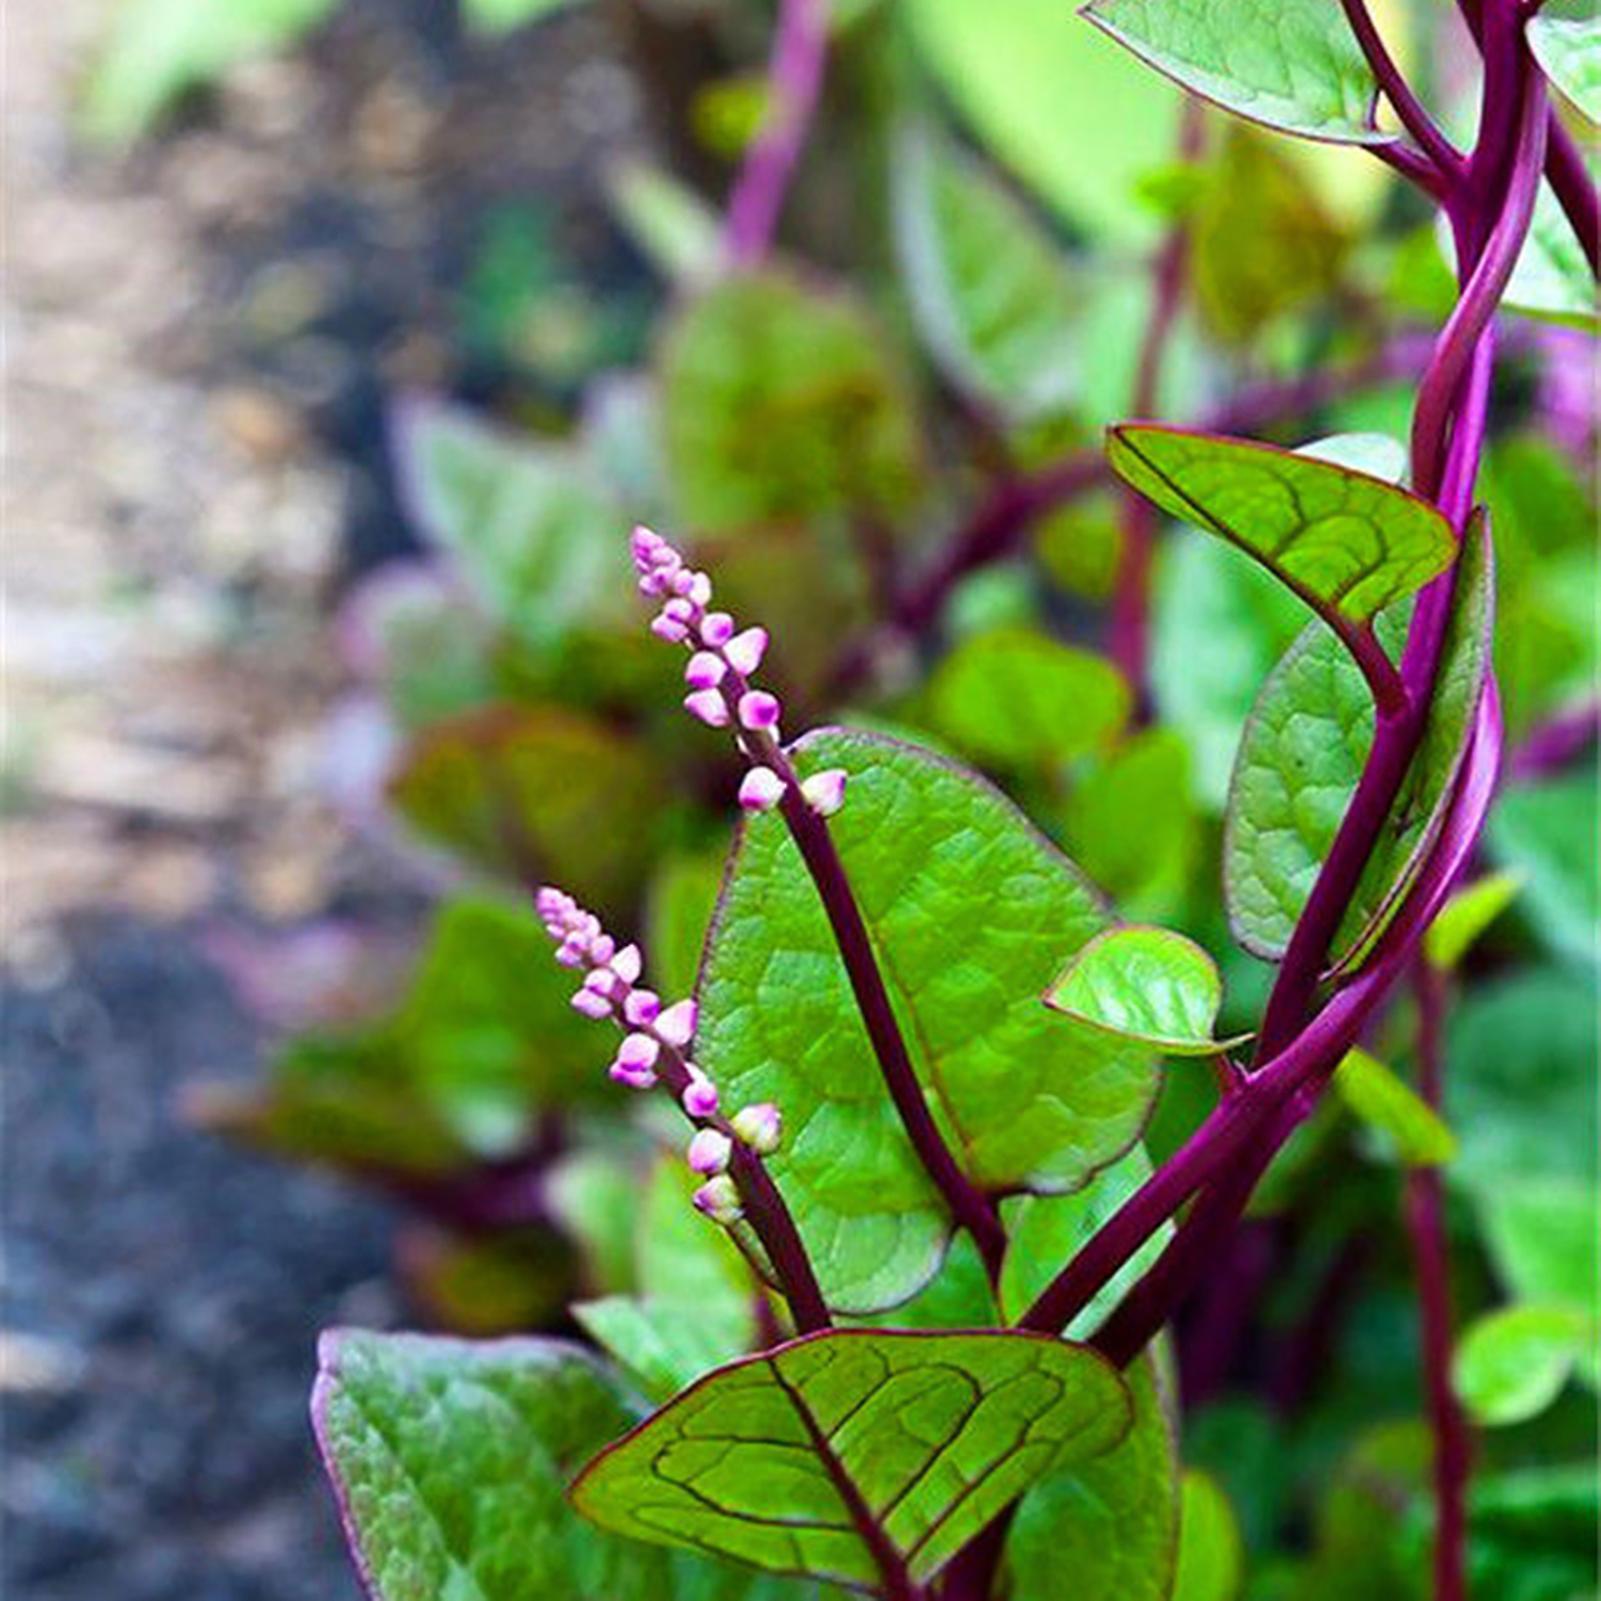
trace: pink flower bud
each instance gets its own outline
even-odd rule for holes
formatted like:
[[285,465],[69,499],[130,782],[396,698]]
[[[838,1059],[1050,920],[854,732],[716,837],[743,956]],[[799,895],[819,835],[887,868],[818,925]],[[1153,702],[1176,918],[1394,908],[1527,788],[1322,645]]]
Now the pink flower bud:
[[693,1037],[698,1018],[698,1008],[694,999],[685,999],[661,1011],[655,1020],[655,1030],[659,1038],[676,1047],[686,1047]]
[[588,972],[583,981],[583,989],[611,1001],[617,998],[620,981],[617,976],[608,969],[596,968]]
[[684,675],[686,683],[693,689],[702,690],[714,689],[721,683],[727,672],[727,664],[713,652],[703,650],[694,654],[687,664]]
[[825,818],[839,811],[843,801],[847,775],[844,769],[829,769],[814,774],[802,782],[801,789],[804,798],[811,809]]
[[729,664],[742,675],[749,676],[755,673],[759,667],[768,646],[769,636],[764,628],[757,626],[746,629],[728,642],[724,648],[724,654]]
[[649,989],[637,988],[631,991],[624,1000],[623,1011],[626,1021],[636,1027],[647,1027],[654,1023],[661,1009],[659,996]]
[[610,936],[602,932],[598,934],[590,941],[588,950],[590,961],[597,966],[609,962],[616,949],[615,942]]
[[616,952],[610,959],[610,967],[626,984],[631,985],[637,981],[642,971],[642,957],[639,947],[634,944],[629,944]]
[[657,1075],[651,1068],[631,1066],[618,1059],[612,1063],[609,1069],[609,1077],[614,1081],[636,1090],[648,1090],[654,1087],[658,1081]]
[[653,619],[650,624],[650,629],[653,634],[670,643],[680,643],[688,637],[688,628],[686,624],[670,617],[664,612]]
[[715,689],[702,689],[687,695],[683,702],[685,709],[709,727],[718,728],[726,727],[730,721],[727,706],[721,693]]
[[700,625],[700,637],[705,644],[714,649],[721,648],[732,638],[735,628],[735,622],[732,616],[725,612],[711,612],[706,615]]
[[747,811],[758,812],[767,811],[778,805],[782,798],[786,787],[781,777],[769,767],[757,766],[747,772],[739,787],[738,796],[740,805]]
[[741,726],[749,730],[776,730],[781,713],[781,705],[778,699],[770,693],[757,690],[747,692],[740,697],[738,704],[738,715]]
[[586,965],[586,941],[564,941],[556,954],[556,961],[564,967],[575,968]]
[[694,1192],[693,1203],[697,1210],[719,1224],[730,1226],[739,1221],[743,1214],[737,1190],[731,1179],[725,1174],[710,1178]]
[[781,1142],[782,1120],[778,1108],[770,1103],[757,1103],[742,1108],[732,1120],[732,1126],[741,1143],[760,1156],[768,1156],[777,1151]]
[[652,1069],[657,1062],[660,1050],[660,1043],[648,1034],[636,1032],[626,1035],[618,1049],[616,1060],[618,1064],[634,1070]]
[[574,995],[571,1002],[573,1008],[582,1014],[596,1020],[604,1019],[612,1013],[612,1005],[606,998],[587,988],[582,988]]
[[696,1133],[689,1143],[686,1159],[691,1170],[705,1177],[720,1174],[727,1170],[732,1150],[732,1143],[728,1136],[713,1128],[703,1128]]
[[686,1113],[692,1118],[703,1119],[714,1116],[718,1110],[719,1096],[715,1084],[697,1070],[693,1072],[690,1080],[681,1093],[681,1103]]

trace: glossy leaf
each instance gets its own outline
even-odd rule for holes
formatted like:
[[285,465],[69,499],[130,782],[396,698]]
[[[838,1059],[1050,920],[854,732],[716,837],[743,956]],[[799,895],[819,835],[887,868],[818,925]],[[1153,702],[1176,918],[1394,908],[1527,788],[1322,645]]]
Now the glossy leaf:
[[1229,540],[1260,562],[1337,629],[1366,622],[1387,605],[1414,592],[1449,565],[1457,548],[1450,526],[1434,506],[1386,481],[1328,460],[1267,445],[1150,425],[1122,424],[1108,432],[1108,459],[1119,474],[1168,514]]
[[1171,1601],[1235,1601],[1244,1575],[1245,1555],[1241,1532],[1226,1493],[1210,1475],[1191,1469],[1183,1474],[1179,1559]]
[[892,180],[896,247],[920,333],[940,365],[959,386],[1017,420],[1060,411],[1072,400],[1078,367],[1077,314],[1080,303],[1065,256],[1040,226],[981,164],[923,126],[907,126],[897,141]]
[[[911,746],[862,732],[823,730],[793,748],[801,773],[842,766],[850,774],[844,807],[830,822],[933,1110],[961,1165],[985,1188],[1073,1189],[1128,1148],[1142,1124],[1156,1081],[1149,1053],[1059,1025],[1038,1002],[1054,968],[1108,922],[1091,888],[995,789],[955,765]],[[783,1107],[787,1138],[771,1164],[813,1255],[831,1305],[866,1312],[895,1304],[928,1280],[939,1261],[949,1223],[891,1108],[821,904],[780,819],[769,814],[745,825],[703,965],[697,1056],[733,1104],[770,1100]]]
[[1381,1061],[1360,1048],[1349,1051],[1336,1070],[1335,1085],[1346,1105],[1359,1119],[1384,1135],[1403,1163],[1409,1166],[1436,1166],[1450,1161],[1456,1149],[1454,1136],[1437,1113],[1409,1086]]
[[1126,1375],[1134,1406],[1133,1426],[1120,1444],[1104,1454],[1054,1469],[1021,1501],[1006,1545],[1005,1564],[1011,1580],[1010,1601],[1061,1601],[1065,1576],[1070,1575],[1072,1601],[1168,1601],[1173,1578],[1179,1511],[1176,1447],[1169,1407],[1153,1358],[1147,1355],[1131,1366]]
[[1204,98],[1253,121],[1284,131],[1335,142],[1386,143],[1395,136],[1374,129],[1371,114],[1378,87],[1356,40],[1338,7],[1315,0],[1190,0],[1180,5],[1157,0],[1091,0],[1084,14],[1153,67]]
[[[1231,785],[1224,841],[1224,885],[1231,926],[1246,950],[1272,960],[1282,955],[1353,794],[1372,743],[1373,711],[1367,685],[1345,649],[1316,623],[1305,630],[1264,684],[1242,738]],[[1487,671],[1492,598],[1487,530],[1477,521],[1470,531],[1447,625],[1435,695],[1422,741],[1332,947],[1337,964],[1359,950],[1392,911],[1438,827],[1460,765]],[[1395,651],[1403,638],[1403,618],[1397,611],[1380,620],[1379,639]]]
[[939,664],[929,686],[929,713],[936,730],[977,759],[1023,768],[1068,761],[1111,739],[1125,723],[1133,706],[1127,682],[1101,657],[1021,627],[1000,627],[968,637]]
[[1453,1385],[1474,1420],[1485,1426],[1504,1426],[1524,1422],[1547,1409],[1569,1379],[1579,1349],[1597,1333],[1579,1313],[1568,1308],[1531,1304],[1504,1308],[1478,1319],[1464,1332],[1453,1363]]
[[1503,871],[1486,875],[1451,896],[1425,934],[1424,953],[1431,965],[1443,971],[1453,970],[1480,937],[1516,899],[1525,882],[1521,874]]
[[1238,1046],[1244,1036],[1219,1042],[1212,1037],[1224,990],[1216,965],[1203,949],[1171,930],[1126,925],[1106,931],[1086,943],[1046,993],[1046,1004],[1075,1022],[1112,1035],[1137,1041],[1172,1056],[1210,1056]]
[[1118,1445],[1132,1424],[1129,1392],[1115,1372],[1091,1351],[1055,1339],[1008,1332],[928,1334],[836,1330],[798,1340],[718,1370],[681,1395],[592,1462],[572,1487],[573,1504],[600,1527],[647,1541],[715,1551],[775,1573],[804,1573],[848,1585],[872,1585],[893,1573],[923,1584],[1001,1509],[1059,1462],[1094,1458]]
[[754,1299],[742,1304],[704,1306],[688,1298],[670,1299],[619,1295],[575,1303],[570,1310],[578,1325],[628,1372],[646,1397],[660,1404],[713,1369],[734,1359],[755,1345]]
[[1593,123],[1601,122],[1601,20],[1594,16],[1568,18],[1552,15],[1540,15],[1530,18],[1527,27],[1529,46],[1546,77]]
[[608,1536],[585,1524],[563,1500],[568,1480],[595,1450],[629,1426],[637,1416],[621,1389],[586,1352],[558,1340],[512,1339],[477,1344],[454,1339],[342,1330],[323,1335],[312,1405],[317,1438],[359,1570],[372,1601],[532,1601],[549,1595],[606,1597],[608,1601],[802,1601],[809,1589],[760,1583],[705,1558],[663,1552]]
[[663,421],[668,462],[683,519],[703,535],[723,535],[766,525],[811,521],[849,513],[894,520],[914,495],[919,464],[913,414],[905,383],[888,358],[886,337],[858,301],[843,293],[820,291],[778,274],[729,278],[686,305],[670,329],[661,358]]
[[696,983],[701,953],[721,887],[724,863],[724,852],[698,854],[679,853],[666,858],[653,877],[648,894],[645,947],[650,953],[652,983],[663,994],[688,993]]

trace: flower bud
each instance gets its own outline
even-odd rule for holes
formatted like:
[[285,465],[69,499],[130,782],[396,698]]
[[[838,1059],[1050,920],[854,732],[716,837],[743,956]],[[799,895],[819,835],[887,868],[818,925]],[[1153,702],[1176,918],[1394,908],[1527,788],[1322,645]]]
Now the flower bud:
[[737,1189],[731,1179],[725,1174],[710,1178],[694,1192],[693,1204],[701,1213],[717,1223],[728,1226],[738,1222],[743,1215]]
[[729,613],[719,611],[709,613],[702,619],[699,630],[701,639],[707,646],[717,649],[727,644],[735,633],[735,621]]
[[699,690],[715,689],[722,681],[728,671],[726,662],[712,651],[702,650],[692,655],[685,669],[685,681],[692,689]]
[[687,625],[663,612],[651,621],[650,628],[652,633],[670,643],[680,643],[688,637],[688,629]]
[[660,1043],[648,1034],[636,1032],[627,1035],[617,1050],[617,1063],[633,1069],[649,1069],[654,1067],[660,1052]]
[[635,988],[626,996],[623,1005],[623,1014],[626,1021],[636,1027],[647,1027],[654,1023],[661,1010],[660,999],[656,992],[642,988]]
[[582,1014],[596,1020],[604,1019],[612,1013],[612,1005],[605,997],[588,988],[582,988],[572,997],[571,1006]]
[[690,1081],[681,1093],[681,1103],[686,1113],[692,1118],[703,1119],[714,1116],[718,1110],[719,1098],[717,1087],[711,1080],[697,1070],[692,1069]]
[[698,1017],[698,1008],[694,999],[685,999],[659,1012],[655,1020],[655,1031],[662,1040],[676,1047],[687,1046],[693,1037]]
[[828,769],[815,774],[803,781],[801,787],[803,797],[812,810],[825,818],[839,811],[843,801],[847,775],[844,769]]
[[738,715],[741,726],[749,730],[776,730],[781,713],[781,705],[777,697],[765,691],[753,690],[741,695],[738,704]]
[[694,1135],[689,1144],[687,1154],[688,1165],[695,1172],[704,1176],[720,1175],[727,1169],[731,1155],[732,1143],[728,1136],[713,1128],[702,1128]]
[[732,1118],[732,1126],[741,1143],[760,1156],[768,1156],[777,1151],[780,1145],[782,1133],[782,1120],[778,1108],[770,1103],[756,1103],[743,1108]]
[[766,766],[757,766],[748,771],[741,783],[738,794],[739,803],[746,811],[759,812],[767,811],[778,805],[782,798],[786,787],[784,782],[776,772]]
[[738,672],[748,677],[757,671],[765,654],[769,641],[768,633],[763,627],[756,626],[748,628],[729,640],[724,649],[724,655],[728,663]]
[[629,944],[616,952],[610,959],[611,970],[628,985],[635,984],[642,973],[642,955],[637,945]]
[[726,727],[730,720],[727,706],[721,693],[715,689],[702,689],[687,695],[683,702],[685,709],[709,727],[718,728]]
[[648,1067],[630,1065],[619,1059],[613,1062],[609,1069],[609,1077],[614,1081],[636,1090],[649,1090],[657,1084],[658,1078],[654,1070]]

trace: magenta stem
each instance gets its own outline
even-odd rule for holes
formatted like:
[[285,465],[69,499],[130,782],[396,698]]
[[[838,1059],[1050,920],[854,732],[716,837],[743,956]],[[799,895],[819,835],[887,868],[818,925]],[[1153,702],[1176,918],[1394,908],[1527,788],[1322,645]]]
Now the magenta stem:
[[759,265],[770,251],[784,201],[807,137],[823,79],[828,33],[829,0],[780,0],[779,18],[767,77],[769,102],[762,129],[750,145],[732,190],[725,222],[725,256],[732,267],[743,270]]
[[1442,177],[1449,179],[1459,171],[1462,161],[1460,154],[1443,134],[1410,87],[1390,53],[1374,23],[1364,0],[1342,0],[1347,19],[1379,84],[1383,96],[1389,101],[1402,125],[1417,143],[1422,153]]
[[1517,781],[1533,781],[1561,771],[1572,763],[1601,737],[1601,699],[1593,698],[1588,702],[1560,713],[1531,730],[1513,754],[1509,764],[1510,776]]

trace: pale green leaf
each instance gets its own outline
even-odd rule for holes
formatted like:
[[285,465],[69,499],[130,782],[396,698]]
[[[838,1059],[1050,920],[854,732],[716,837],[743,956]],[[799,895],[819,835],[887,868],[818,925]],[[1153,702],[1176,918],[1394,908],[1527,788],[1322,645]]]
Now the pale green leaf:
[[1487,844],[1494,859],[1522,876],[1524,883],[1522,907],[1531,925],[1554,954],[1581,966],[1601,966],[1601,840],[1596,823],[1601,813],[1601,776],[1592,760],[1572,772],[1540,783],[1511,786],[1499,797],[1487,831]]
[[719,216],[698,194],[666,172],[640,159],[616,163],[606,174],[605,193],[618,220],[651,264],[669,280],[691,284],[710,278],[722,258],[722,231]]
[[1220,972],[1207,952],[1180,934],[1157,927],[1123,926],[1099,934],[1084,945],[1046,992],[1046,1004],[1076,1022],[1111,1035],[1135,1040],[1168,1055],[1208,1057],[1240,1045],[1245,1036],[1219,1041],[1212,1037],[1223,994]]
[[1486,1426],[1504,1426],[1524,1422],[1544,1411],[1556,1398],[1570,1377],[1579,1349],[1596,1335],[1583,1316],[1568,1308],[1529,1304],[1509,1307],[1487,1314],[1467,1328],[1455,1354],[1452,1377],[1455,1389],[1475,1421]]
[[1245,1565],[1243,1538],[1225,1490],[1208,1474],[1188,1468],[1182,1478],[1182,1507],[1177,1574],[1172,1592],[1172,1601],[1233,1601],[1239,1592]]
[[1395,136],[1375,129],[1371,115],[1377,91],[1375,79],[1339,7],[1324,0],[1091,0],[1084,13],[1146,62],[1190,90],[1237,114],[1279,130],[1333,142],[1384,143]]
[[500,34],[541,19],[571,4],[574,0],[462,0],[462,11],[470,28],[489,34]]
[[1401,1162],[1409,1166],[1435,1166],[1450,1162],[1457,1146],[1453,1135],[1438,1114],[1384,1063],[1358,1047],[1347,1053],[1336,1070],[1335,1084],[1350,1112],[1388,1138]]
[[1601,1319],[1601,1282],[1597,1279],[1601,1257],[1601,1213],[1593,1186],[1583,1179],[1531,1173],[1481,1188],[1475,1198],[1485,1247],[1501,1283],[1516,1300],[1566,1306]]
[[1525,244],[1503,296],[1503,305],[1541,319],[1593,330],[1597,324],[1596,285],[1580,240],[1549,184],[1542,182]]
[[1515,900],[1524,884],[1524,876],[1516,871],[1490,873],[1459,890],[1450,897],[1425,934],[1424,953],[1430,964],[1443,971],[1453,970],[1477,940]]
[[589,1465],[572,1488],[573,1504],[601,1527],[645,1541],[716,1551],[772,1572],[807,1574],[851,1585],[874,1586],[890,1568],[923,1584],[1001,1509],[1059,1462],[1096,1458],[1120,1443],[1132,1423],[1130,1394],[1114,1370],[1083,1346],[1012,1332],[927,1334],[850,1330],[809,1336],[718,1370],[678,1397]]
[[753,1297],[742,1305],[715,1304],[708,1307],[687,1298],[671,1299],[617,1295],[572,1304],[571,1315],[581,1328],[628,1372],[648,1399],[661,1403],[711,1370],[750,1350],[756,1342]]
[[662,994],[683,994],[694,988],[705,938],[722,884],[725,854],[720,848],[716,853],[694,854],[678,853],[665,858],[652,879],[647,898],[645,949],[649,950],[653,984]]
[[[1058,964],[1108,922],[1091,888],[997,791],[973,774],[915,747],[866,733],[826,730],[806,736],[793,750],[801,774],[841,766],[849,775],[844,807],[830,822],[932,1109],[961,1166],[984,1188],[1074,1189],[1130,1146],[1143,1121],[1156,1080],[1149,1053],[1053,1020],[1038,1000]],[[848,1310],[875,1311],[910,1296],[937,1268],[949,1223],[893,1112],[818,896],[779,817],[767,814],[746,824],[706,954],[696,1055],[733,1104],[770,1100],[783,1108],[787,1137],[771,1164],[816,1262],[829,1303]]]
[[1593,123],[1601,122],[1601,19],[1594,15],[1574,18],[1542,15],[1532,17],[1526,27],[1529,45],[1542,70],[1553,84]]
[[1024,627],[1004,626],[967,637],[939,664],[928,687],[929,713],[935,730],[977,759],[1022,768],[1069,761],[1110,740],[1124,726],[1133,704],[1126,680],[1099,655],[1066,645]]

